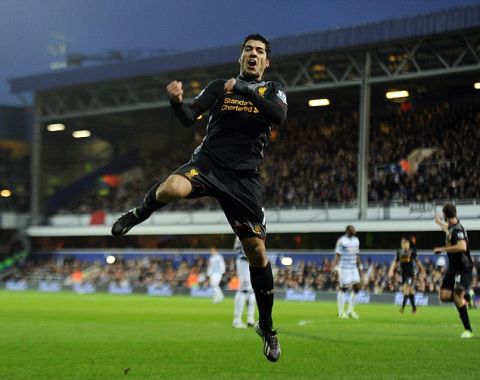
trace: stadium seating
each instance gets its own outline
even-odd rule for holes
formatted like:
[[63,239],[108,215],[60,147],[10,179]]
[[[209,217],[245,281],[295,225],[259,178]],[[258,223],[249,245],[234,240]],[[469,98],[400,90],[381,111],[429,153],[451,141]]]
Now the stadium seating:
[[[375,117],[372,121],[370,134],[369,183],[368,201],[380,203],[393,202],[399,204],[454,199],[474,199],[480,196],[479,160],[475,144],[480,137],[480,133],[477,127],[480,116],[474,103],[461,102],[457,104],[442,103],[431,106],[416,106],[405,111],[400,107],[393,113]],[[265,187],[264,199],[268,208],[291,208],[320,207],[325,204],[341,204],[348,207],[356,200],[358,119],[356,113],[346,115],[334,112],[323,116],[317,113],[292,113],[283,127],[273,133],[262,170]],[[93,190],[65,205],[57,212],[90,213],[100,209],[110,212],[121,212],[137,205],[147,190],[155,181],[164,179],[169,173],[188,159],[188,154],[184,151],[166,155],[161,152],[151,152],[144,154],[138,165],[120,174],[120,185],[113,187],[99,180]],[[214,199],[205,198],[169,205],[168,210],[210,210],[220,208]],[[415,150],[428,148],[432,154],[421,161],[418,167],[407,169],[400,164]],[[183,142],[183,146],[192,145],[188,142]]]

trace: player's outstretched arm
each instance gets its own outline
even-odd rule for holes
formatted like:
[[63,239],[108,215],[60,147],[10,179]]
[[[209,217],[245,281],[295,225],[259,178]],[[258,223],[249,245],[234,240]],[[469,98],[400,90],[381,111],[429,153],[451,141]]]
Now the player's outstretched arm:
[[436,215],[434,219],[434,222],[440,227],[443,232],[448,233],[448,225],[442,221],[442,217],[440,215]]

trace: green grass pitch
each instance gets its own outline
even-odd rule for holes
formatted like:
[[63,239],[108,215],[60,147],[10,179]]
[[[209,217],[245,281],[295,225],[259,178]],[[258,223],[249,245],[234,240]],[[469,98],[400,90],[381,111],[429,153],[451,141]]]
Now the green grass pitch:
[[[261,342],[252,329],[236,330],[231,327],[233,306],[233,299],[228,299],[221,304],[213,305],[210,300],[185,297],[157,298],[140,295],[128,296],[117,296],[105,294],[81,295],[70,293],[47,294],[35,292],[16,293],[0,291],[0,380],[30,379],[130,379],[207,379],[211,380],[222,379],[353,379],[478,379],[480,367],[480,334],[468,341],[459,338],[462,329],[457,312],[453,307],[420,307],[418,315],[411,315],[409,308],[403,316],[394,305],[358,305],[361,320],[340,320],[336,318],[336,305],[330,302],[304,303],[276,301],[274,317],[282,347],[282,357],[278,363],[270,363],[263,357]],[[480,328],[480,310],[473,310],[470,314],[474,331]]]

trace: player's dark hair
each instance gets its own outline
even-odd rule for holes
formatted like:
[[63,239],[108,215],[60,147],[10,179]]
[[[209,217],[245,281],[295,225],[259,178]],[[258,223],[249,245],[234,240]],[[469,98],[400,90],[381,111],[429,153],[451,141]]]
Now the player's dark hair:
[[356,233],[355,228],[353,225],[347,225],[346,229],[345,230],[346,235],[349,237],[355,236]]
[[252,40],[260,41],[264,43],[265,45],[265,49],[267,57],[267,59],[270,59],[271,47],[271,45],[267,38],[257,33],[253,34],[250,34],[246,36],[242,45],[241,52],[244,48],[247,42],[247,41]]
[[443,212],[446,218],[450,219],[455,218],[457,214],[457,210],[455,205],[450,203],[443,206]]

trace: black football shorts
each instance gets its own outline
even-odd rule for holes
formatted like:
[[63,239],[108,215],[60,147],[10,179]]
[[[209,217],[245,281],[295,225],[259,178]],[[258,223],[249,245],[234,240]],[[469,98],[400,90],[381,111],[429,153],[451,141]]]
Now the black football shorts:
[[413,285],[413,275],[411,274],[402,274],[402,285],[414,286]]
[[444,276],[441,287],[441,289],[460,290],[466,291],[471,288],[472,278],[472,271],[464,271],[457,273],[452,271],[448,269]]
[[252,170],[244,171],[238,171],[229,170],[216,166],[209,157],[204,154],[194,154],[189,162],[177,169],[174,173],[186,177],[192,183],[193,189],[191,193],[187,198],[191,199],[206,196],[214,197],[218,200],[235,234],[241,239],[249,237],[258,237],[264,239],[266,235],[266,226],[262,196],[262,182],[258,173]]

